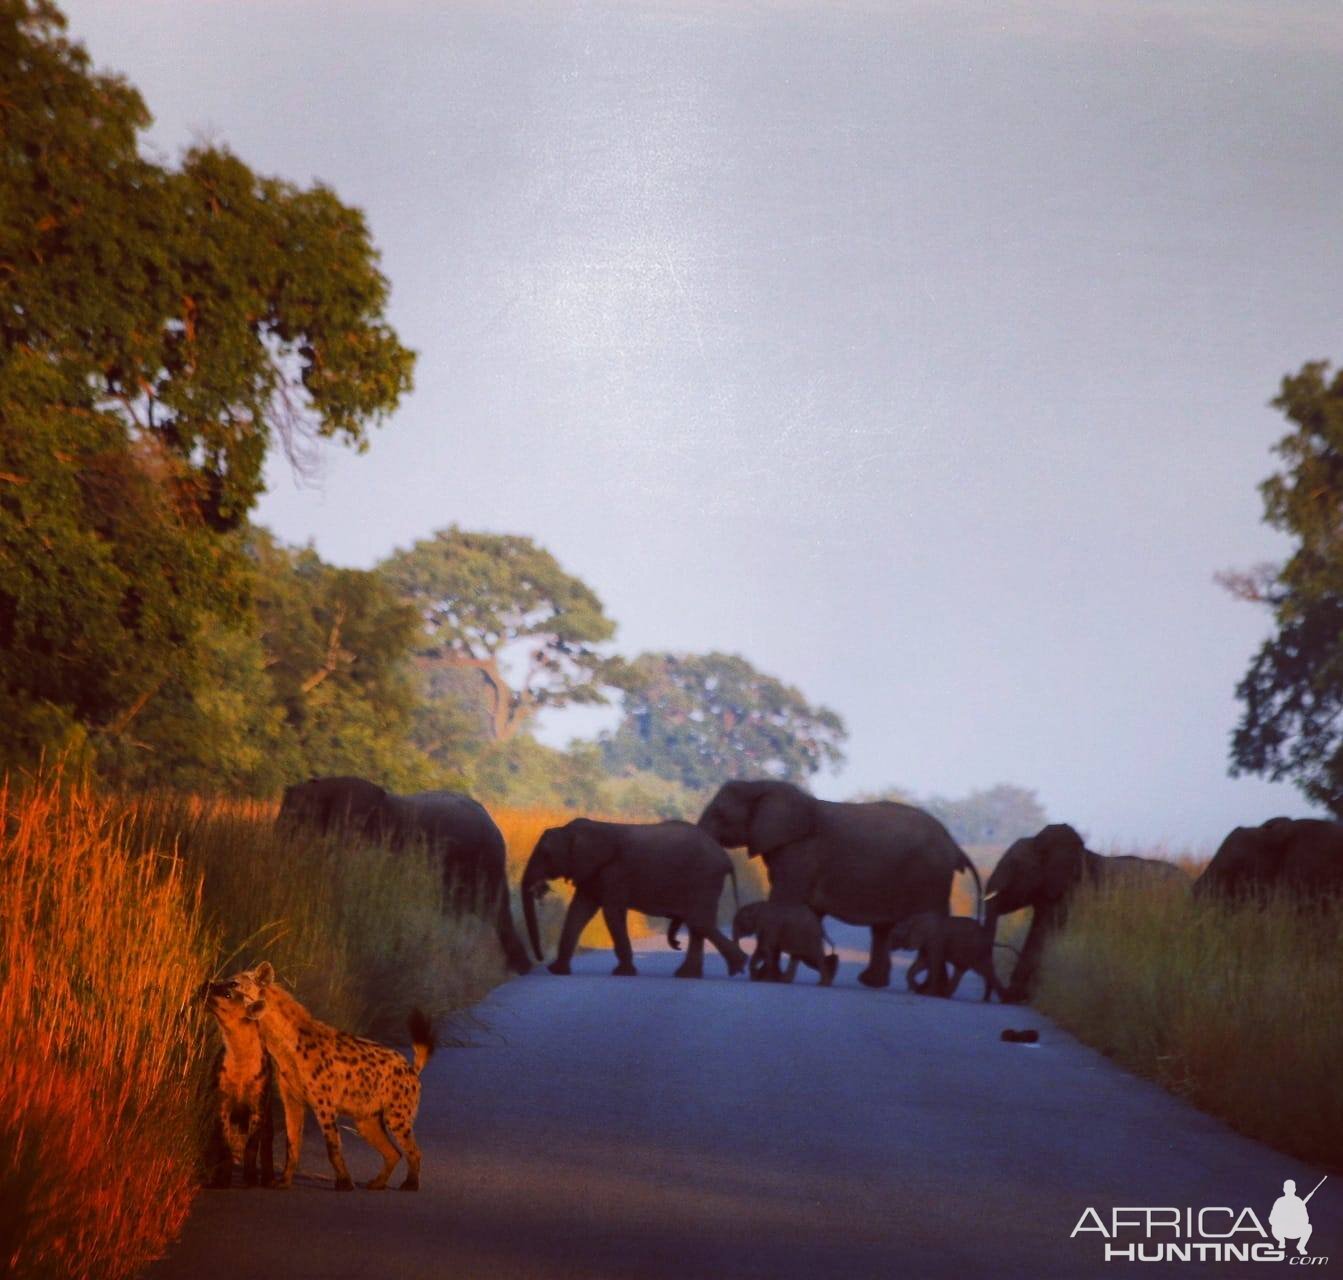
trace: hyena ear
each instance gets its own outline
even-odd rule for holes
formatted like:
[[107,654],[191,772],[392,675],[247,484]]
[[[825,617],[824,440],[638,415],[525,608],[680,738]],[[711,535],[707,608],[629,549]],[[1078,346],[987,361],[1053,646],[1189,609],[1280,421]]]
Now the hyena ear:
[[254,977],[258,985],[263,987],[269,985],[274,979],[274,971],[271,963],[267,961],[263,961],[256,969],[254,973]]
[[264,1000],[257,1000],[247,1005],[245,1009],[245,1019],[253,1021],[259,1020],[265,1010],[266,1006]]

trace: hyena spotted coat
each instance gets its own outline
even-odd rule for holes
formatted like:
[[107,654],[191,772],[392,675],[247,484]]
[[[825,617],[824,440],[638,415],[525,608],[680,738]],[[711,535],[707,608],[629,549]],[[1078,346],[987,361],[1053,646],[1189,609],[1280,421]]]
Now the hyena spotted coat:
[[383,1170],[366,1185],[369,1190],[384,1189],[401,1156],[396,1144],[404,1151],[408,1171],[401,1190],[418,1189],[421,1158],[412,1130],[420,1099],[420,1073],[435,1048],[429,1021],[418,1010],[410,1016],[410,1028],[414,1050],[411,1064],[394,1049],[341,1031],[318,1020],[275,981],[272,965],[265,963],[232,978],[248,1002],[262,1005],[257,1020],[265,1047],[275,1060],[286,1128],[287,1156],[277,1187],[290,1187],[299,1163],[305,1105],[312,1108],[324,1135],[338,1190],[354,1188],[341,1149],[337,1117],[350,1117],[361,1135],[383,1156]]

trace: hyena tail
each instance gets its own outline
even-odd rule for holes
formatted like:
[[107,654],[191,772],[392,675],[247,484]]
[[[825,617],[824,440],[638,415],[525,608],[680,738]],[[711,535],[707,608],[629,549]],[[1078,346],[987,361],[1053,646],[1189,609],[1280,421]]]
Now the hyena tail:
[[410,1014],[408,1023],[413,1045],[413,1069],[418,1076],[436,1049],[436,1040],[429,1018],[417,1007]]

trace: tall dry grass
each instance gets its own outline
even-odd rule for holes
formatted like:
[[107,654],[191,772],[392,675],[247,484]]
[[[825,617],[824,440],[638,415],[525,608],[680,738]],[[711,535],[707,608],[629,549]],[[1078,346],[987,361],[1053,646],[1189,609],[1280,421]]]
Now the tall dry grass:
[[192,1200],[198,1145],[194,1069],[208,1049],[195,1024],[193,993],[210,966],[211,946],[202,927],[198,883],[169,849],[138,848],[122,809],[79,785],[63,790],[54,780],[21,794],[6,784],[0,791],[0,919],[0,1227],[0,1272],[17,1276],[102,1277],[114,1280],[135,1274],[179,1230]]
[[202,880],[203,917],[216,936],[216,969],[231,969],[266,958],[318,1017],[343,1027],[404,1044],[408,1010],[419,1006],[437,1023],[476,1001],[505,977],[502,956],[491,925],[477,916],[445,913],[440,863],[423,851],[386,849],[302,830],[275,830],[275,806],[263,802],[217,799],[205,801],[165,797],[141,804],[140,824],[174,834],[184,861]]
[[317,1015],[349,1029],[404,1043],[406,1015],[417,1004],[443,1025],[505,976],[492,926],[475,917],[443,913],[441,871],[428,857],[275,830],[273,805],[167,796],[120,799],[51,776],[23,788],[0,788],[0,1133],[0,1273],[18,1277],[123,1278],[136,1274],[179,1231],[196,1189],[205,1116],[201,1085],[217,1040],[196,994],[206,977],[267,958]]
[[1282,896],[1264,905],[1195,899],[1181,887],[1129,884],[1079,890],[1066,925],[1044,955],[1036,1005],[1080,1038],[1244,1132],[1303,1159],[1339,1167],[1343,1151],[1343,1090],[1339,1084],[1339,1063],[1343,1061],[1343,901],[1309,910]]

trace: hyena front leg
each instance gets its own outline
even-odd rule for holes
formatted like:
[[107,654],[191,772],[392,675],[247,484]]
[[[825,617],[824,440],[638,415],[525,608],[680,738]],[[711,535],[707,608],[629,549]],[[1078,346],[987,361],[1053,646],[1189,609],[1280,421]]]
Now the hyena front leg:
[[328,1156],[336,1175],[335,1190],[353,1190],[354,1185],[343,1156],[339,1131],[334,1110],[323,1107],[314,1107],[314,1113],[325,1138]]
[[286,1139],[286,1161],[281,1175],[274,1185],[278,1188],[290,1188],[298,1168],[301,1153],[303,1133],[304,1103],[300,1093],[283,1087],[280,1092],[285,1121]]

